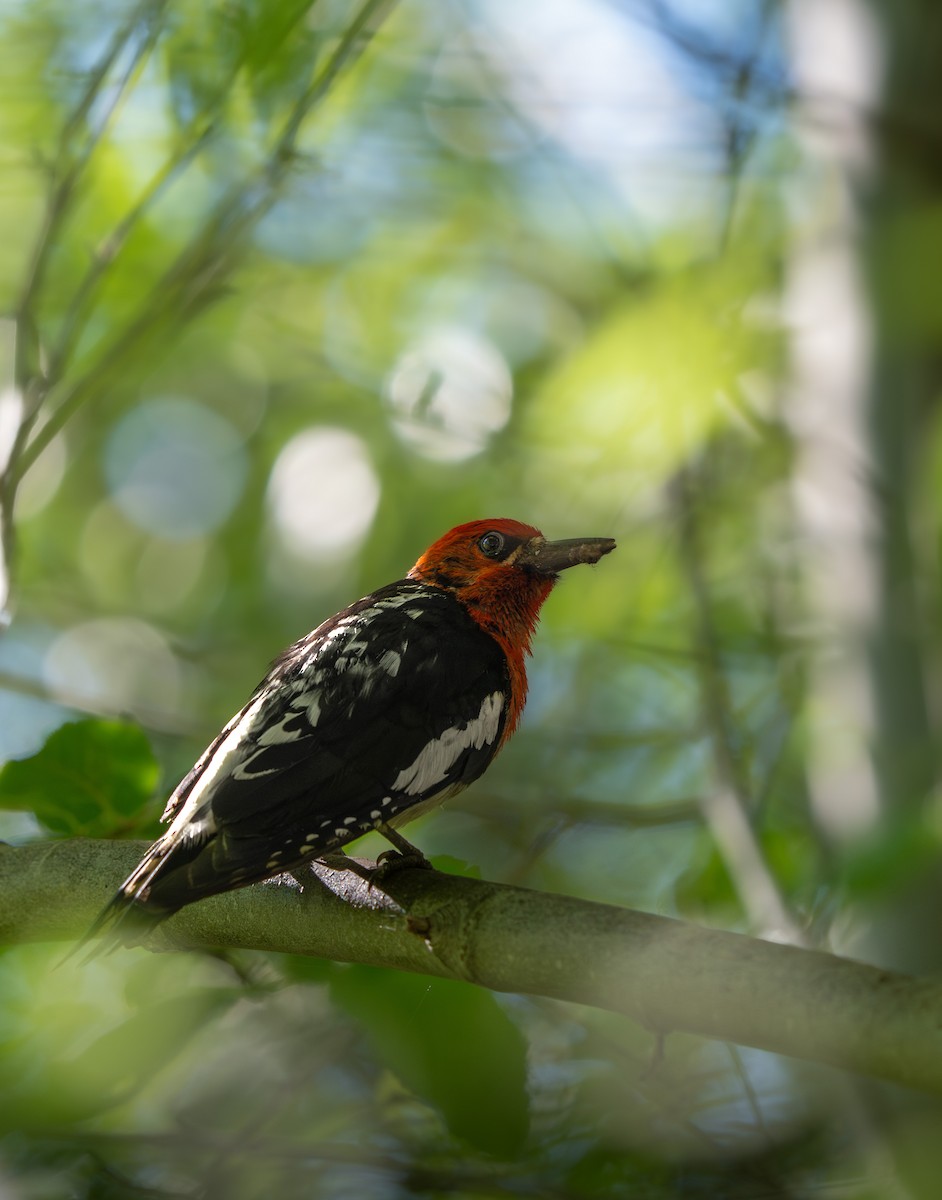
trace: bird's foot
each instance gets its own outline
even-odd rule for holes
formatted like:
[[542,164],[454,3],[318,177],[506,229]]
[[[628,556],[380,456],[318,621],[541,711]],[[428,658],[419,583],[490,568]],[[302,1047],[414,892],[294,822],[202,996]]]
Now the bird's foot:
[[364,861],[352,858],[341,849],[337,849],[320,857],[316,860],[318,864],[334,871],[348,871],[365,880],[372,879],[375,869]]
[[[341,847],[319,856],[307,869],[296,869],[290,873],[302,889],[313,879],[325,886],[326,876],[323,872],[350,872],[368,884],[369,889],[381,887],[382,881],[401,870],[409,868],[432,869],[432,865],[420,850],[390,827],[382,824],[375,828],[396,847],[379,854],[374,864],[350,857]],[[326,885],[334,891],[334,885],[327,881]]]
[[432,865],[422,852],[387,823],[379,823],[376,828],[392,845],[394,849],[382,852],[377,858],[374,879],[379,881],[400,870],[409,868],[432,869]]
[[396,850],[388,850],[381,853],[377,858],[375,867],[372,872],[372,881],[377,883],[404,869],[414,868],[432,870],[432,863],[418,850],[413,853],[406,853]]

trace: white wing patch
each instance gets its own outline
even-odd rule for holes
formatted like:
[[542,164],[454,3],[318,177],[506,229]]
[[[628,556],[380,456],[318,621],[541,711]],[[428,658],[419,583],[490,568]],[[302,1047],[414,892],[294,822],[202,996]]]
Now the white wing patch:
[[357,625],[359,622],[358,616],[349,616],[337,622],[333,629],[332,629],[319,640],[318,651],[335,640],[344,636],[351,627]]
[[210,836],[216,832],[216,822],[208,804],[204,811],[195,813],[193,819],[187,822],[183,834],[188,841],[199,843],[208,840]]
[[292,721],[296,721],[301,713],[305,714],[308,725],[316,726],[320,713],[320,691],[304,692],[292,699],[288,710],[278,722],[267,727],[258,738],[258,745],[264,747],[292,742],[304,735],[305,729],[286,730],[285,726]]
[[181,831],[193,819],[204,804],[208,805],[218,782],[228,776],[233,759],[237,756],[246,732],[250,727],[267,700],[262,694],[246,710],[239,721],[235,722],[228,734],[206,763],[186,801],[164,836],[170,838],[173,833]]
[[[232,777],[237,780],[254,779],[265,775],[277,773],[281,769],[278,765],[265,769],[253,768],[253,763],[271,746],[288,744],[308,735],[311,727],[316,727],[321,711],[320,703],[321,693],[319,689],[299,693],[291,700],[288,710],[278,722],[267,726],[257,738],[257,749],[240,763],[235,764],[231,771]],[[258,708],[257,703],[248,711],[235,732],[242,728],[246,736],[250,734]],[[301,715],[305,716],[308,728],[301,726],[291,730],[284,728],[287,724],[298,719]],[[216,755],[226,748],[229,738]]]
[[[385,597],[374,604],[372,609],[366,610],[368,614],[373,611],[394,610],[413,603],[419,595],[423,594],[424,587],[413,587]],[[406,614],[414,617],[416,613],[423,615],[421,609],[414,609]]]
[[500,692],[494,692],[483,701],[478,715],[461,728],[451,727],[425,746],[411,765],[402,770],[393,785],[393,790],[411,795],[420,795],[436,784],[444,781],[449,770],[464,751],[473,746],[476,750],[494,742],[498,732],[504,697]]
[[383,654],[379,661],[379,665],[390,677],[396,677],[400,668],[402,659],[401,653],[390,649]]

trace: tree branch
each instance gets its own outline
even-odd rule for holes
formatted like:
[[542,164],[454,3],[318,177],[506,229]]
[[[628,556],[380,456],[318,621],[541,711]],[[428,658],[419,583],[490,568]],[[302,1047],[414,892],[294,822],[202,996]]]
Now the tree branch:
[[[402,870],[374,889],[349,872],[317,867],[315,886],[305,889],[267,884],[215,897],[185,909],[154,935],[154,948],[227,946],[311,955],[460,979],[496,990],[554,997],[623,1012],[656,1034],[685,1031],[841,1067],[942,1095],[942,985],[824,954],[696,926],[665,917],[422,870]],[[143,853],[144,843],[76,840],[0,848],[0,944],[71,938],[80,935]]]

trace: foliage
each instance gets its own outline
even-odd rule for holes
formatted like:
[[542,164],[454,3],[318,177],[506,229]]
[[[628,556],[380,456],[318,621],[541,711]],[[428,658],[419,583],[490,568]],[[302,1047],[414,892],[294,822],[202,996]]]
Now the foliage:
[[152,797],[159,778],[159,768],[143,731],[135,724],[89,719],[65,724],[50,735],[39,752],[27,758],[7,762],[0,771],[0,808],[32,812],[45,829],[57,835],[110,836],[141,836],[153,822],[142,821],[145,807]]
[[362,1024],[378,1057],[402,1085],[440,1110],[450,1133],[487,1154],[509,1159],[519,1152],[526,1137],[528,1121],[525,1045],[520,1031],[490,994],[446,980],[427,981],[414,976],[385,974],[368,968],[350,968],[334,974],[331,984],[331,999]]
[[[0,644],[0,833],[10,839],[150,833],[163,798],[284,645],[357,595],[399,576],[430,540],[457,521],[492,514],[531,520],[552,535],[616,535],[620,548],[601,570],[573,572],[550,601],[535,649],[526,724],[485,780],[414,833],[429,854],[455,855],[483,876],[815,943],[914,971],[936,967],[939,813],[929,702],[936,690],[940,430],[932,266],[940,243],[931,129],[913,95],[932,47],[911,46],[921,0],[883,10],[887,91],[860,101],[806,83],[800,34],[824,46],[807,5],[787,26],[777,3],[534,6],[289,0],[32,0],[0,14],[0,367],[1,583],[15,617]],[[806,1066],[675,1035],[664,1042],[611,1016],[369,970],[259,956],[149,956],[137,951],[55,969],[59,947],[4,950],[0,1186],[17,1196],[258,1195],[806,1196],[837,1186],[852,1198],[936,1194],[938,1109],[880,1094],[862,1115],[846,1088]],[[858,132],[880,140],[864,194],[857,160],[836,132],[883,105],[893,117]]]

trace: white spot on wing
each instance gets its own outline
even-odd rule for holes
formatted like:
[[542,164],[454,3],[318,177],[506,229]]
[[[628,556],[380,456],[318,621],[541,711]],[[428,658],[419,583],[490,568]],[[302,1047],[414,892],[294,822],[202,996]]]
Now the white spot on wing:
[[165,836],[182,831],[205,804],[208,811],[210,801],[219,782],[230,774],[232,766],[239,754],[241,742],[267,700],[264,693],[251,703],[240,719],[235,722],[228,734],[208,760],[185,803],[169,828]]
[[394,650],[387,650],[382,656],[379,662],[380,668],[393,678],[397,675],[401,664],[402,658],[401,654]]
[[194,813],[191,819],[187,821],[185,835],[190,841],[199,842],[207,840],[216,830],[217,826],[211,810],[207,805],[204,811]]
[[282,769],[279,765],[263,769],[257,768],[253,769],[252,764],[265,753],[265,747],[257,750],[242,762],[234,766],[231,773],[233,779],[242,780],[250,780],[277,773]]
[[[419,588],[410,588],[383,598],[375,604],[375,610],[394,610],[414,602],[421,593]],[[407,615],[414,616],[422,611],[413,609]]]
[[348,617],[339,621],[328,633],[323,636],[318,649],[325,647],[338,638],[342,637],[346,633],[350,626],[354,621],[353,617]]
[[301,736],[300,730],[286,731],[284,727],[288,722],[297,720],[298,715],[296,711],[290,710],[276,723],[272,724],[265,728],[257,740],[258,745],[266,746],[289,743]]
[[444,781],[449,770],[465,750],[472,747],[479,750],[486,744],[492,744],[497,736],[503,704],[503,695],[496,691],[484,699],[478,715],[463,727],[447,729],[437,738],[427,744],[410,766],[402,770],[393,785],[395,791],[405,792],[410,795],[420,795],[436,784]]

